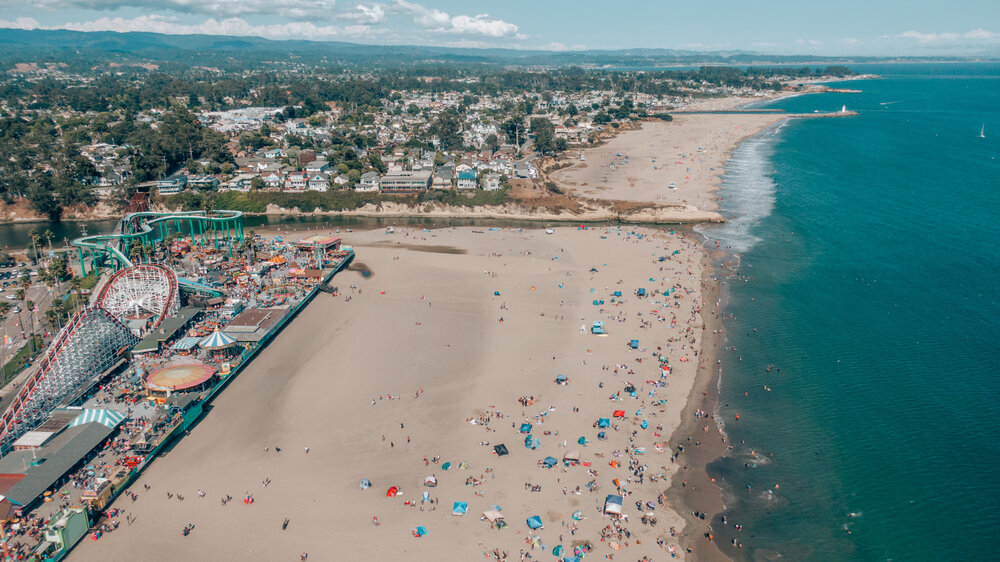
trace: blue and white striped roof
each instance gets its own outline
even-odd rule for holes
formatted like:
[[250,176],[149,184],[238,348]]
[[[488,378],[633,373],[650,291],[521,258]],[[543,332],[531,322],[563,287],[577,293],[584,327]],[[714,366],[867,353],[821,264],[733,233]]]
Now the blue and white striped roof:
[[217,328],[213,333],[201,340],[199,345],[203,348],[208,349],[219,349],[227,347],[231,345],[235,342],[235,339],[223,333]]
[[124,413],[106,409],[86,409],[69,424],[69,427],[73,427],[87,423],[93,422],[97,422],[111,428],[115,427],[123,421],[125,417]]

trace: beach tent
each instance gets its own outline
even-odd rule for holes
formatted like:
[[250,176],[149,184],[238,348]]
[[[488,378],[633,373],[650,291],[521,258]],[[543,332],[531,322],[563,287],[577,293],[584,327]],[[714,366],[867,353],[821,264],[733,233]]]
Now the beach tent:
[[498,456],[503,456],[509,454],[509,452],[505,444],[500,444],[493,447],[495,452]]
[[582,445],[586,445],[589,443],[588,442],[585,436],[581,436],[577,441],[578,444]]
[[555,466],[558,462],[556,458],[549,456],[543,460],[543,464],[548,468],[551,468]]
[[625,416],[625,412],[622,410],[615,410],[613,413],[613,417],[622,418],[626,417]]
[[604,514],[621,515],[622,511],[623,497],[619,495],[607,495],[605,503]]
[[552,555],[557,556],[561,555],[561,554],[563,550],[563,546],[562,545],[558,545],[552,549]]
[[639,340],[637,339],[632,339],[629,344],[630,348],[635,349],[639,348]]
[[235,343],[235,339],[225,334],[216,328],[213,333],[201,340],[199,344],[203,349],[212,350],[221,350],[229,347]]
[[369,479],[366,478],[361,481],[360,485],[361,489],[365,490],[370,488],[371,487],[371,483]]
[[572,519],[577,521],[581,520],[582,516],[582,512],[581,510],[577,510],[572,513]]
[[622,297],[622,292],[620,291],[614,291],[613,296],[618,297]]
[[412,530],[412,532],[414,537],[419,538],[427,534],[429,534],[428,533],[427,529],[423,526],[419,526]]
[[599,428],[606,428],[610,426],[610,422],[609,418],[599,418],[597,424]]
[[532,424],[528,423],[522,423],[519,429],[520,433],[530,433],[532,429]]
[[424,485],[428,487],[436,487],[438,483],[438,481],[435,476],[431,475],[432,476],[427,476],[424,481]]
[[526,522],[529,528],[533,530],[541,529],[545,528],[539,516],[535,515],[527,518]]
[[494,509],[490,509],[482,513],[484,518],[488,521],[493,524],[494,524],[503,519],[504,517],[499,510]]
[[579,463],[580,457],[580,452],[575,450],[566,452],[563,458],[564,462],[568,465],[572,463]]
[[580,558],[576,556],[571,556],[573,557],[564,557],[561,562],[581,562]]
[[636,293],[638,295],[636,296],[642,297],[646,296],[646,289],[644,288],[639,288]]
[[607,439],[606,432],[602,431],[600,432],[599,432],[597,436],[598,440],[605,440]]
[[467,502],[455,501],[453,505],[453,510],[452,514],[459,516],[464,516],[468,510],[468,506]]
[[398,488],[397,486],[393,486],[388,489],[386,493],[386,497],[392,497],[396,496],[399,492]]
[[529,434],[525,439],[525,447],[529,449],[537,449],[540,445],[540,441],[536,438]]
[[563,374],[559,374],[554,381],[558,384],[565,384],[569,381],[568,380],[567,376]]

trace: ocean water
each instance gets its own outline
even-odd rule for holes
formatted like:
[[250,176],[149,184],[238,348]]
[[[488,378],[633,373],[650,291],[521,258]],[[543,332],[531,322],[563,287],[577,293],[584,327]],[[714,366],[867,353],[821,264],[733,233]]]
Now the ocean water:
[[845,118],[792,120],[741,145],[728,165],[721,194],[730,223],[701,231],[738,258],[738,275],[729,279],[725,306],[728,349],[723,351],[720,414],[735,450],[709,467],[723,481],[729,526],[716,522],[719,545],[729,548],[734,522],[742,523],[742,550],[727,550],[739,558],[757,560],[985,560],[1000,557],[994,534],[1000,522],[1000,186],[1000,64],[951,64],[867,66],[858,70],[879,73],[884,78],[847,83],[864,93],[806,95],[770,104],[793,112],[834,111],[845,105],[860,115]]

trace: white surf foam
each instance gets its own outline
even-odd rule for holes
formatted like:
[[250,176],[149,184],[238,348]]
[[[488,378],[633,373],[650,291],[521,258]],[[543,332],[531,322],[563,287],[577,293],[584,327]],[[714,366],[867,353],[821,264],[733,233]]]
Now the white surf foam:
[[742,143],[733,153],[726,165],[722,183],[718,193],[723,198],[720,202],[720,213],[726,217],[727,222],[715,225],[699,225],[694,229],[704,236],[711,246],[718,242],[720,248],[740,254],[746,252],[762,239],[753,234],[762,219],[772,213],[775,201],[775,184],[771,176],[773,170],[771,160],[782,123]]

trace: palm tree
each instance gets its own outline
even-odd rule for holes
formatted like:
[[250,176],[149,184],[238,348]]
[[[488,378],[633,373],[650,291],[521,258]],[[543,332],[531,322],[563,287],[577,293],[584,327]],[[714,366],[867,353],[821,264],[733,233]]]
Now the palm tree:
[[74,306],[73,313],[75,314],[76,310],[82,303],[82,295],[81,291],[82,285],[82,278],[74,276],[70,280],[70,282],[72,289],[75,293],[77,298]]
[[[0,326],[4,326],[8,315],[12,307],[9,302],[3,301],[5,302],[0,302]],[[6,351],[0,354],[0,375],[2,375],[2,382],[1,384],[6,382],[6,373],[5,369],[6,363]],[[6,341],[0,341],[0,349],[6,350]],[[6,337],[6,330],[4,330],[3,336]]]
[[34,228],[30,230],[29,235],[31,239],[34,254],[33,255],[33,261],[36,265],[38,260],[37,243],[40,239],[40,235],[38,232],[38,230]]
[[50,253],[54,252],[53,251],[52,244],[52,239],[54,235],[51,230],[47,229],[46,229],[42,235],[42,237],[46,238],[48,242]]
[[31,349],[33,354],[36,351],[34,343],[35,330],[34,323],[34,315],[35,304],[33,300],[27,299],[25,302],[25,311],[29,313],[30,333]]

